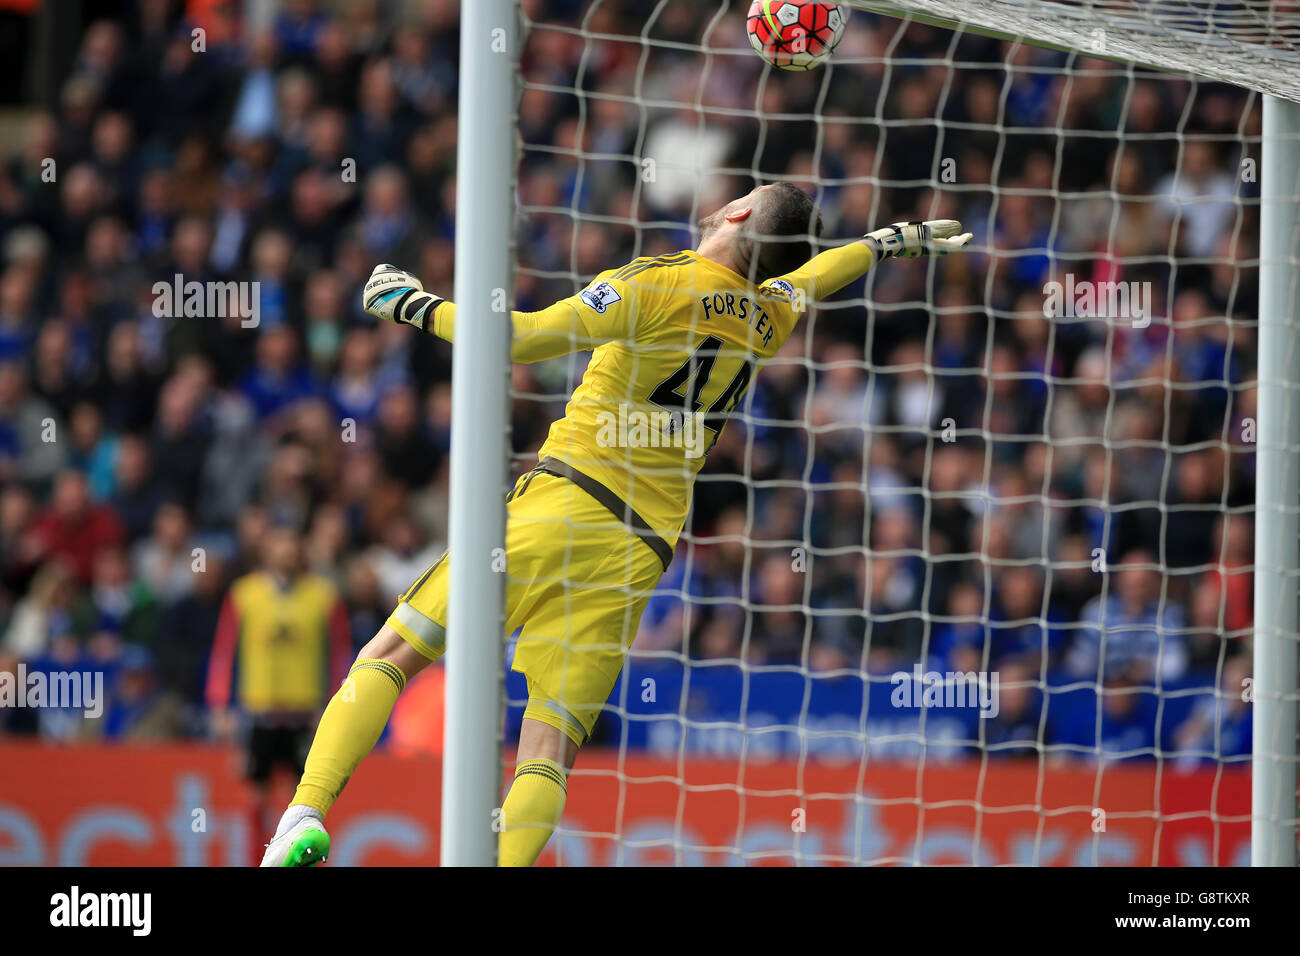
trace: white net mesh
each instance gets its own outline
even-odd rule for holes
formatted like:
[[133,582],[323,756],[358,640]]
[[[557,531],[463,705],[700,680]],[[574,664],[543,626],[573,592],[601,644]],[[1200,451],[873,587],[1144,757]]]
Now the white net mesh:
[[[691,223],[760,182],[792,181],[812,193],[825,216],[824,248],[898,219],[959,218],[975,236],[971,252],[939,261],[888,262],[810,310],[775,359],[757,373],[702,470],[675,558],[641,619],[632,656],[571,782],[567,815],[547,854],[563,863],[868,862],[1238,864],[1248,859],[1252,520],[1260,97],[1236,88],[856,11],[829,66],[804,75],[769,70],[745,43],[744,3],[574,1],[525,3],[516,309],[536,309],[585,288],[599,272],[695,246]],[[1172,46],[1144,46],[1144,61],[1183,69],[1197,48],[1177,21],[1193,4],[986,3],[980,16],[1008,6],[1038,37],[1073,46],[1080,12],[1116,25],[1140,16]],[[587,367],[588,353],[515,369],[513,435],[517,471],[523,473]],[[1288,11],[1242,2],[1195,36],[1255,51],[1201,70],[1219,78],[1295,56],[1295,31],[1260,32]],[[1061,33],[1020,16],[1030,5],[1054,16]],[[1251,84],[1294,96],[1280,70]],[[517,674],[507,684],[516,713],[526,695]],[[1131,56],[1112,30],[1107,55]],[[939,16],[956,4],[913,3]]]
[[1290,0],[996,0],[977,4],[951,0],[857,0],[853,6],[952,26],[961,23],[973,29],[1103,56],[1197,75],[1300,101],[1300,5]]

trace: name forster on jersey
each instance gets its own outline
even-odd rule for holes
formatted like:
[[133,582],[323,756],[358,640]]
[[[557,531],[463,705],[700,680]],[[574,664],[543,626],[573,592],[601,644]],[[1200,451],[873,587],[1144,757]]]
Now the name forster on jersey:
[[[774,333],[774,327],[770,317],[758,298],[732,292],[714,292],[700,297],[705,319],[709,321],[725,316],[733,317],[749,325],[765,347],[769,344]],[[796,298],[793,286],[784,280],[774,280],[761,292],[775,298],[780,295],[793,302]]]

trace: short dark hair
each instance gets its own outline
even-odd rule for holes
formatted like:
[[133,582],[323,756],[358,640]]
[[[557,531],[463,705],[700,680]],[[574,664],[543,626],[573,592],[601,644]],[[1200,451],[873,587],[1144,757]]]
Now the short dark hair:
[[820,237],[823,226],[821,214],[811,195],[789,182],[780,182],[772,189],[765,192],[751,224],[752,229],[750,264],[751,279],[759,282],[792,272],[813,257],[812,239]]

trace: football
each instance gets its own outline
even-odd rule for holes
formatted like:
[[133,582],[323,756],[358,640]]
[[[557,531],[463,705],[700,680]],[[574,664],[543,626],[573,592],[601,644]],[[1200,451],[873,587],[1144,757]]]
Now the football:
[[811,0],[753,0],[747,18],[747,31],[750,44],[763,58],[776,67],[787,70],[811,70],[825,62],[835,49],[843,34],[847,16],[836,4]]

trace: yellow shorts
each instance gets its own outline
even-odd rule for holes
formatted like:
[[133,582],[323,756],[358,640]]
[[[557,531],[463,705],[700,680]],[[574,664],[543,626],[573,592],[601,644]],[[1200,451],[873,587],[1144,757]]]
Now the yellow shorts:
[[[618,677],[645,606],[664,570],[661,557],[607,508],[567,478],[532,471],[519,479],[508,501],[505,558],[507,635],[522,627],[511,669],[527,675],[530,700],[525,715],[560,729],[579,745],[585,742]],[[446,554],[410,587],[386,623],[430,661],[439,658],[445,649],[449,572]]]

